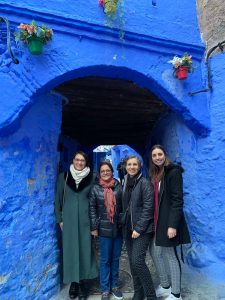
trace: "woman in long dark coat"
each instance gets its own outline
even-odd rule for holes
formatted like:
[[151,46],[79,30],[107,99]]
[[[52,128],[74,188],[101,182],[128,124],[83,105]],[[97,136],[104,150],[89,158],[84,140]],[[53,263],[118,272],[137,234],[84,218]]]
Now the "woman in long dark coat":
[[55,207],[56,219],[60,226],[62,231],[63,241],[63,282],[66,284],[71,283],[69,293],[70,298],[73,299],[78,296],[80,300],[84,300],[87,296],[83,280],[96,278],[98,275],[97,266],[94,254],[92,250],[91,243],[90,224],[88,210],[89,200],[88,195],[94,182],[94,178],[88,165],[88,159],[85,153],[80,151],[75,154],[69,171],[59,175],[55,202]]
[[[171,163],[168,158],[164,149],[161,145],[156,145],[152,147],[150,154],[151,164],[150,174],[151,180],[154,186],[154,201],[155,207],[154,214],[155,236],[154,243],[152,243],[150,250],[154,263],[159,275],[160,283],[156,290],[157,297],[167,296],[166,300],[182,300],[180,293],[181,287],[181,265],[176,250],[176,246],[183,244],[190,243],[190,239],[189,234],[185,220],[183,210],[183,185],[182,174],[183,170],[181,166]],[[170,283],[169,277],[172,279]]]

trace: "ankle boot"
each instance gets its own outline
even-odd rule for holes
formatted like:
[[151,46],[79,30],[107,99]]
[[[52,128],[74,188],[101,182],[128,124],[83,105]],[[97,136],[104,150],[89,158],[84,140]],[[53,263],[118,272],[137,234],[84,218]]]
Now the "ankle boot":
[[133,294],[132,300],[143,300],[145,297],[143,288],[141,288],[139,289],[134,291],[134,296]]
[[78,295],[78,299],[81,300],[86,300],[88,294],[87,289],[84,283],[82,282],[80,282]]
[[79,284],[76,282],[72,282],[70,286],[69,293],[70,300],[71,299],[75,299],[78,295],[79,288]]

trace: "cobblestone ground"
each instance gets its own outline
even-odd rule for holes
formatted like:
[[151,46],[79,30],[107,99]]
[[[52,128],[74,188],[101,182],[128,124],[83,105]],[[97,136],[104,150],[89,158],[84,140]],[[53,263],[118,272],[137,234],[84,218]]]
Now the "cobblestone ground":
[[[209,288],[207,284],[204,284],[204,280],[202,278],[198,278],[197,281],[193,279],[184,271],[182,275],[182,281],[188,282],[188,288],[182,288],[182,300],[225,300],[225,298],[221,297],[215,296],[217,293]],[[130,300],[132,298],[133,292],[132,280],[129,267],[127,256],[125,249],[123,249],[120,264],[120,287],[124,294],[124,299]],[[98,280],[88,281],[88,285],[89,295],[88,300],[101,300],[101,294],[99,288]],[[147,253],[146,261],[148,265],[151,272],[154,283],[156,287],[159,283],[159,282],[154,266],[151,259]],[[51,300],[66,300],[70,299],[68,295],[69,285],[65,285],[67,286],[63,286],[60,292],[57,296],[52,298]],[[160,300],[164,300],[164,298],[157,298]],[[182,269],[185,269],[185,265],[183,265]],[[110,297],[113,299],[113,296]],[[187,286],[187,284],[184,285]]]

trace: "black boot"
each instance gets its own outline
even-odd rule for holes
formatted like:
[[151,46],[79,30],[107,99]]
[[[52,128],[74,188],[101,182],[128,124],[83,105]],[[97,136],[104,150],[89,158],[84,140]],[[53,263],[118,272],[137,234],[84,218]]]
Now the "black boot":
[[88,294],[87,287],[86,288],[85,283],[81,282],[80,281],[79,290],[78,296],[79,300],[86,300]]
[[145,297],[143,288],[141,288],[139,289],[134,291],[134,296],[133,294],[132,300],[143,300]]
[[69,293],[69,295],[70,299],[74,299],[78,296],[79,288],[79,284],[76,282],[72,282],[70,286]]
[[149,296],[148,294],[146,298],[148,300],[157,300],[156,293],[155,295],[155,290],[152,290],[152,292]]

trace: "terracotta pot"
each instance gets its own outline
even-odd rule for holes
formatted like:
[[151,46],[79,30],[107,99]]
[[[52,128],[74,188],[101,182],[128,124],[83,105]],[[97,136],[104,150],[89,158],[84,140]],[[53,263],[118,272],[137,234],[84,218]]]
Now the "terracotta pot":
[[42,53],[43,47],[43,42],[40,38],[36,37],[31,37],[28,42],[28,48],[31,54],[38,55]]
[[181,66],[177,68],[176,71],[177,78],[180,80],[185,80],[188,76],[188,68],[185,66]]

